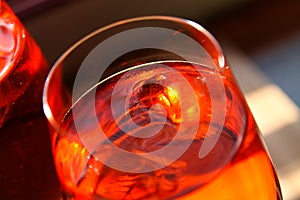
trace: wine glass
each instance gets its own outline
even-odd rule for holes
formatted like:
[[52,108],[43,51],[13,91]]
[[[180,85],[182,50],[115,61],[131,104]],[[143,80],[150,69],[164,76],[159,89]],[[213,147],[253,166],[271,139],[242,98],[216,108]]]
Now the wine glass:
[[208,31],[193,21],[169,16],[146,16],[120,21],[99,29],[80,40],[61,56],[53,67],[46,81],[43,97],[44,112],[49,122],[54,160],[64,199],[231,199],[282,199],[280,189],[276,174],[256,124],[218,43]]

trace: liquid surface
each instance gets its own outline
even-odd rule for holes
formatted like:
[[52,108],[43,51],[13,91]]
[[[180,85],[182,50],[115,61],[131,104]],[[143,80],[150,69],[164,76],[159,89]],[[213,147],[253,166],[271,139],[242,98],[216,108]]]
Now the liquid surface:
[[[247,127],[248,114],[237,88],[228,80],[209,67],[179,61],[155,63],[134,68],[107,79],[84,96],[77,102],[66,116],[61,126],[60,132],[55,134],[54,155],[57,172],[67,197],[78,199],[171,199],[189,194],[193,191],[200,191],[214,183],[233,162],[237,152],[241,152],[241,146]],[[231,187],[229,177],[215,188],[217,193],[222,187],[226,190],[237,185]],[[219,199],[214,192],[201,194],[196,194],[195,199],[204,198]],[[271,187],[266,192],[276,194],[274,177],[269,176]],[[259,151],[266,153],[258,139],[258,145],[253,154]],[[167,147],[171,149],[164,154],[151,155]],[[243,162],[252,152],[248,155],[241,156],[239,162]],[[95,99],[95,104],[89,108],[91,97]],[[273,172],[272,166],[267,158],[269,172]],[[175,156],[179,151],[179,156],[171,162],[167,162]],[[105,137],[99,137],[100,133],[99,126]],[[206,150],[200,157],[200,153],[205,146]],[[264,184],[264,189],[269,188]]]

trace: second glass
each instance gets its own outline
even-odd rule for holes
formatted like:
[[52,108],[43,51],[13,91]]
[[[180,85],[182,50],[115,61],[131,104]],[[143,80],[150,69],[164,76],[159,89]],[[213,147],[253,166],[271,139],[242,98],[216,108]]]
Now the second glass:
[[238,87],[219,45],[209,32],[199,25],[191,21],[174,17],[158,16],[148,16],[121,21],[102,28],[82,39],[72,47],[56,62],[46,81],[43,98],[44,111],[49,121],[51,132],[53,154],[57,172],[65,199],[216,199],[249,199],[273,200],[282,198],[276,174],[251,113]]
[[0,199],[36,199],[51,200],[60,198],[59,188],[51,153],[49,134],[47,130],[47,121],[42,111],[42,96],[43,86],[50,68],[38,45],[5,1],[0,0],[0,164]]
[[25,28],[9,7],[6,2],[0,0],[0,129],[9,118],[18,118],[41,109],[41,97],[43,88],[43,84],[50,69],[48,64],[41,51],[33,39]]

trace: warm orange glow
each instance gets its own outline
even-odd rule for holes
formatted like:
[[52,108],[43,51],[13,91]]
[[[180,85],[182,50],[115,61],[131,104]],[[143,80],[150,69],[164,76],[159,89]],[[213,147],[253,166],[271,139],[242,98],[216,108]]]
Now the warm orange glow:
[[164,104],[166,105],[168,109],[167,110],[168,115],[171,120],[176,123],[180,123],[181,122],[181,118],[180,107],[181,106],[179,100],[180,99],[179,94],[176,88],[168,87],[166,87],[165,92],[161,98],[162,99]]
[[228,166],[220,175],[219,177],[204,187],[180,199],[183,200],[198,200],[204,197],[207,197],[207,199],[230,200],[236,199],[251,200],[255,197],[256,200],[277,199],[275,185],[273,177],[273,169],[265,152],[259,152],[252,156],[237,163],[232,166]]
[[167,89],[167,94],[171,103],[171,104],[175,105],[173,104],[178,103],[179,96],[178,92],[176,88],[169,87],[165,88]]
[[55,160],[56,165],[60,167],[61,169],[60,173],[58,174],[60,178],[64,179],[65,183],[68,188],[72,188],[76,187],[76,184],[79,180],[81,175],[81,171],[86,167],[87,161],[89,154],[85,148],[80,144],[76,142],[70,142],[70,141],[66,139],[61,139],[57,145],[60,149],[60,151],[56,151]]

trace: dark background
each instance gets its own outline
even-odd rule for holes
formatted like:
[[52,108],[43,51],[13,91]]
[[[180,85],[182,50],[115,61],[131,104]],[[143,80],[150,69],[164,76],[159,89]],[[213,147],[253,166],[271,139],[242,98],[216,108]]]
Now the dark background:
[[118,20],[136,16],[151,15],[171,15],[191,19],[203,25],[216,36],[230,41],[247,53],[251,53],[276,41],[288,37],[292,34],[300,31],[300,2],[293,0],[225,0],[212,0],[208,1],[198,0],[166,0],[162,1],[158,0],[147,1],[131,0],[125,0],[121,1],[117,0],[104,1],[100,0],[6,0],[22,20],[27,28],[32,34],[49,58],[51,62],[59,56],[59,52],[64,50],[75,41],[94,30],[104,25]]

